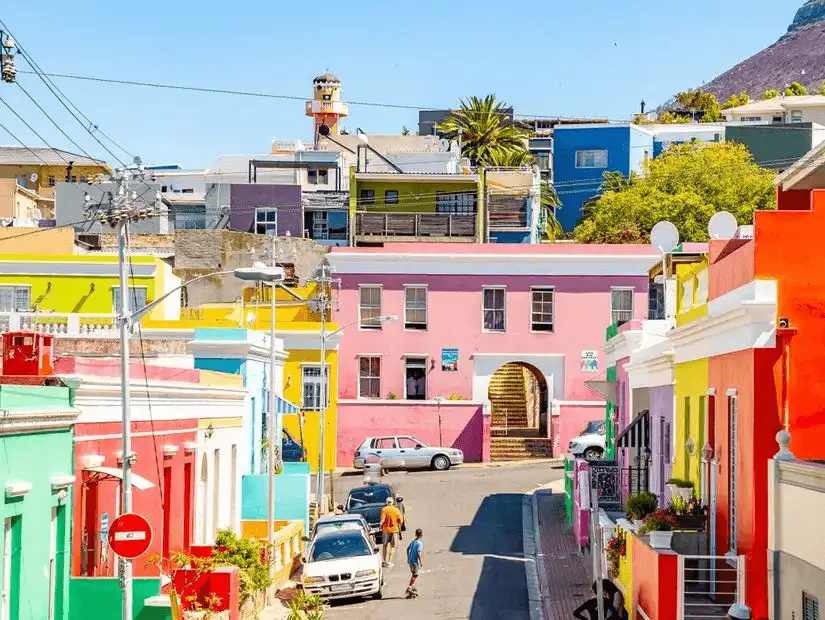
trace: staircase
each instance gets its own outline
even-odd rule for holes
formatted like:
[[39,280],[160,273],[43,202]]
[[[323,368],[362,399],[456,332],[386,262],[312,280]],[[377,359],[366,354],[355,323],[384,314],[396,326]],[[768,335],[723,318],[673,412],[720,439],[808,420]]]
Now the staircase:
[[491,437],[491,461],[507,461],[533,459],[547,459],[552,458],[552,445],[549,439],[540,437],[518,436],[508,436],[501,437]]
[[502,367],[491,377],[489,388],[489,396],[491,403],[491,423],[493,428],[526,428],[528,424],[527,409],[527,386],[524,374],[529,371],[515,364],[510,364]]

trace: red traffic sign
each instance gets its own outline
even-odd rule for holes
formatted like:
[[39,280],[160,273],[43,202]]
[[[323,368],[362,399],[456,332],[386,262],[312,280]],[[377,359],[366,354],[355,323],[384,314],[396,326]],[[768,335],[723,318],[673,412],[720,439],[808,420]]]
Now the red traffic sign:
[[152,528],[147,519],[141,515],[133,513],[126,513],[119,516],[111,523],[108,535],[109,548],[117,555],[126,559],[134,559],[146,553],[152,541]]

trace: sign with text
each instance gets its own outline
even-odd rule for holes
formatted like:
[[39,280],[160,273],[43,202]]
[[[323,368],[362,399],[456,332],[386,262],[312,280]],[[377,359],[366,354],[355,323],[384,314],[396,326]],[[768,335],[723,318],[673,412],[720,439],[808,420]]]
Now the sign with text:
[[446,348],[442,350],[442,371],[447,371],[452,372],[458,370],[458,356],[459,350],[456,348]]
[[113,552],[121,558],[132,559],[139,557],[147,552],[152,541],[152,528],[146,517],[133,513],[125,513],[116,518],[112,523],[109,530],[108,539],[109,545]]
[[581,372],[590,373],[598,373],[598,351],[594,350],[582,350],[581,355]]

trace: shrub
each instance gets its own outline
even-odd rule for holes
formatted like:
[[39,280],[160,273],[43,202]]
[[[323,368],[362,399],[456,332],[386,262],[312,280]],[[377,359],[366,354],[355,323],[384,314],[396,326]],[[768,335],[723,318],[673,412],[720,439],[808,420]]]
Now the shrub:
[[679,488],[689,488],[694,489],[694,484],[690,481],[686,480],[677,478],[670,478],[667,482],[668,485],[673,485]]
[[631,519],[640,520],[657,510],[658,502],[657,497],[652,493],[646,491],[629,497],[626,504],[626,512]]
[[619,564],[620,558],[626,556],[626,541],[624,535],[618,533],[610,539],[607,545],[606,552],[607,559],[610,564],[610,572],[612,577],[617,577],[619,572]]
[[641,528],[637,533],[640,537],[654,531],[672,531],[676,524],[675,518],[670,514],[664,510],[659,510],[647,516],[644,520]]
[[242,604],[253,594],[266,588],[271,584],[268,565],[264,558],[268,543],[252,538],[240,538],[230,529],[225,529],[217,532],[213,553],[214,562],[216,566],[237,566],[240,570],[240,603]]

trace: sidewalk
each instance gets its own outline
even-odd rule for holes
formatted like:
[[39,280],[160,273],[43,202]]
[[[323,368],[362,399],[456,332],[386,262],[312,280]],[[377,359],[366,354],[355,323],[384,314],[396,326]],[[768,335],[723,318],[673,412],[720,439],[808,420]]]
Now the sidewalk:
[[538,579],[541,596],[544,620],[567,620],[572,618],[572,611],[591,596],[591,585],[592,581],[589,554],[581,555],[573,538],[572,529],[567,524],[564,517],[564,494],[557,492],[539,491],[534,494],[535,499],[533,505],[537,512],[534,522],[537,526],[536,544]]

